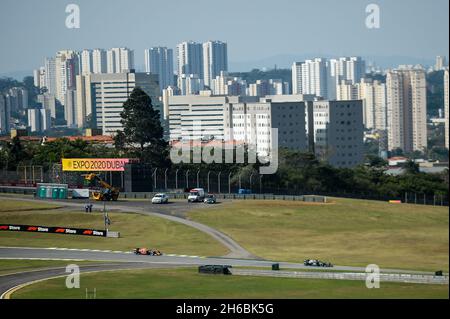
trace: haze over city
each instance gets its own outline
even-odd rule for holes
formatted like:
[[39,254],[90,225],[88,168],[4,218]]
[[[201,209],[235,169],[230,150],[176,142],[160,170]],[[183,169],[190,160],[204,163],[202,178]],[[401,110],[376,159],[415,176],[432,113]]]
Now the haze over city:
[[[222,2],[214,0],[170,1],[138,0],[129,2],[117,1],[60,1],[56,0],[42,1],[23,1],[3,0],[0,12],[0,35],[5,41],[0,52],[0,75],[9,75],[21,79],[25,72],[29,73],[47,57],[62,49],[104,48],[128,46],[136,51],[136,69],[143,69],[145,48],[156,46],[165,46],[173,48],[180,42],[189,40],[200,41],[219,39],[228,43],[230,71],[246,71],[256,68],[290,67],[293,61],[320,56],[324,57],[358,55],[383,67],[394,67],[401,63],[431,65],[436,55],[448,56],[449,23],[446,17],[449,6],[448,0],[436,0],[432,2],[403,0],[395,1],[371,1],[349,0],[344,2],[303,0],[257,1],[250,0],[244,1],[233,0]],[[365,24],[366,16],[365,7],[372,2],[380,5],[381,21],[380,29],[368,29]],[[65,7],[72,2],[80,7],[81,25],[79,29],[68,29],[65,25],[66,16]]]

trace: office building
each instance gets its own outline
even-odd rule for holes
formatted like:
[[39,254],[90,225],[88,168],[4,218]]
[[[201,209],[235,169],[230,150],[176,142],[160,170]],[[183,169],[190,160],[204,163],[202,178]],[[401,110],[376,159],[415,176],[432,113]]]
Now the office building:
[[[267,99],[260,99],[256,97],[220,96],[205,95],[195,96],[169,96],[169,118],[170,140],[174,141],[181,140],[204,140],[233,141],[250,146],[261,156],[268,156],[275,146],[302,150],[307,150],[307,142],[305,130],[305,103],[298,101],[274,101]],[[278,132],[278,141],[274,141],[272,128],[276,128]]]
[[114,135],[117,131],[123,129],[121,122],[121,113],[123,110],[123,104],[129,97],[135,87],[139,87],[145,91],[152,99],[152,104],[155,109],[159,110],[162,118],[163,114],[162,107],[158,99],[159,94],[159,86],[157,76],[152,74],[145,73],[124,72],[112,74],[91,74],[87,76],[77,76],[76,103],[76,108],[75,112],[76,124],[79,127],[100,128],[105,135]]

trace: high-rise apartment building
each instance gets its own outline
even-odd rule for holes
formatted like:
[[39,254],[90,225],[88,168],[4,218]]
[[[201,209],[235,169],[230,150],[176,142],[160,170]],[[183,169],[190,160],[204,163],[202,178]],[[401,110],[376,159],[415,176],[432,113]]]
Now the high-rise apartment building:
[[448,150],[449,148],[449,128],[450,130],[449,123],[449,69],[448,66],[445,70],[444,75],[444,98],[445,126],[445,146]]
[[51,120],[50,111],[45,109],[29,109],[27,110],[28,122],[28,128],[29,126],[31,132],[43,132],[51,128]]
[[77,121],[76,106],[76,90],[70,89],[66,91],[66,103],[64,106],[64,118],[66,122],[67,127],[72,128],[76,128],[77,126],[76,119]]
[[203,44],[203,70],[204,74],[203,78],[206,86],[210,87],[213,79],[214,79],[219,75],[221,71],[228,72],[228,60],[227,43],[219,41],[209,41],[204,43]]
[[247,85],[246,81],[242,80],[241,78],[233,77],[229,76],[227,72],[223,71],[219,75],[214,78],[211,82],[210,88],[214,96],[215,95],[238,96],[245,96],[246,94]]
[[56,96],[56,69],[55,58],[51,57],[52,58],[46,58],[45,63],[45,81],[46,87],[48,92],[53,95]]
[[158,75],[158,78],[161,92],[168,87],[174,85],[173,55],[173,50],[165,47],[153,47],[144,51],[145,68],[145,72],[154,74]]
[[308,112],[308,122],[312,124],[313,131],[314,149],[315,153],[318,158],[326,161],[331,165],[337,167],[353,167],[363,162],[363,123],[362,100],[352,101],[314,101],[312,105],[312,112]]
[[94,49],[92,52],[92,73],[98,74],[107,72],[107,55],[105,50],[101,49]]
[[178,88],[180,89],[181,95],[195,95],[197,94],[204,89],[204,82],[202,78],[200,78],[197,74],[193,74],[185,75],[187,74],[182,74],[182,75],[178,77]]
[[10,131],[10,111],[6,102],[6,99],[4,95],[0,93],[0,134],[8,134]]
[[68,50],[58,51],[55,58],[55,73],[56,91],[55,96],[57,100],[59,100],[62,105],[65,105],[66,90],[71,89],[75,89],[75,80],[77,75],[80,74],[80,60],[79,55],[76,51]]
[[446,60],[445,56],[437,56],[436,59],[435,67],[435,71],[439,71],[444,69],[446,66]]
[[387,72],[387,107],[388,129],[388,149],[393,150],[399,148],[405,152],[424,151],[427,146],[427,133],[426,102],[427,98],[426,85],[426,76],[424,68],[407,66],[409,67],[401,67],[396,70],[391,70]]
[[204,79],[203,60],[203,47],[201,43],[197,43],[191,41],[187,42],[184,42],[177,45],[177,73],[179,77],[184,74],[187,75],[193,74],[198,76],[199,79]]
[[93,58],[92,51],[90,50],[84,49],[81,53],[81,74],[83,75],[87,75],[93,72]]
[[33,82],[35,86],[39,88],[43,88],[46,87],[45,68],[46,67],[41,67],[38,69],[33,70]]
[[320,97],[324,98],[328,98],[328,72],[327,63],[325,59],[317,58],[313,60],[307,60],[304,62],[295,62],[292,67],[293,94],[297,95],[302,94],[311,94]]
[[58,110],[57,109],[57,103],[55,97],[51,94],[47,92],[44,93],[37,96],[37,100],[41,105],[41,107],[50,111],[50,114],[52,118],[56,119]]
[[337,87],[337,95],[336,100],[340,101],[343,100],[363,100],[363,122],[366,129],[372,130],[383,131],[387,129],[387,108],[386,85],[378,81],[374,81],[367,79],[361,79],[361,83],[352,84],[351,80],[342,80],[341,82]]
[[134,51],[130,49],[126,48],[113,48],[107,51],[107,73],[122,73],[134,69]]

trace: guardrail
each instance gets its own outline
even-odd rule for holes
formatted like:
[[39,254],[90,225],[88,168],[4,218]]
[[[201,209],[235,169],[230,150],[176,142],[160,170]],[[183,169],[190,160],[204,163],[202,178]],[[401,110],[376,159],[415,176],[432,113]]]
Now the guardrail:
[[[214,194],[217,199],[224,199],[247,200],[286,200],[295,201],[327,203],[327,196],[305,195],[284,195],[262,194]],[[153,192],[151,193],[121,193],[120,197],[124,199],[151,199],[157,192]],[[183,199],[187,200],[189,193],[164,193],[172,199]]]
[[[253,276],[284,277],[282,278],[298,278],[321,279],[348,280],[358,280],[365,281],[367,277],[366,273],[329,272],[283,271],[255,270],[237,269],[230,269],[232,274],[232,275]],[[414,274],[394,274],[380,273],[380,282],[391,282],[417,283],[428,284],[441,284],[448,285],[449,281],[449,276],[438,276]]]

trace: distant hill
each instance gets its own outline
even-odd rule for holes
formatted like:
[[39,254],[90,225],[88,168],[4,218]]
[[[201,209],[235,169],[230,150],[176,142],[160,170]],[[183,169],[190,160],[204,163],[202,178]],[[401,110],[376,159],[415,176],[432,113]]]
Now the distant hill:
[[4,73],[0,73],[0,78],[12,78],[16,80],[21,81],[27,76],[33,76],[33,71],[28,70],[25,70],[21,71],[17,71]]

